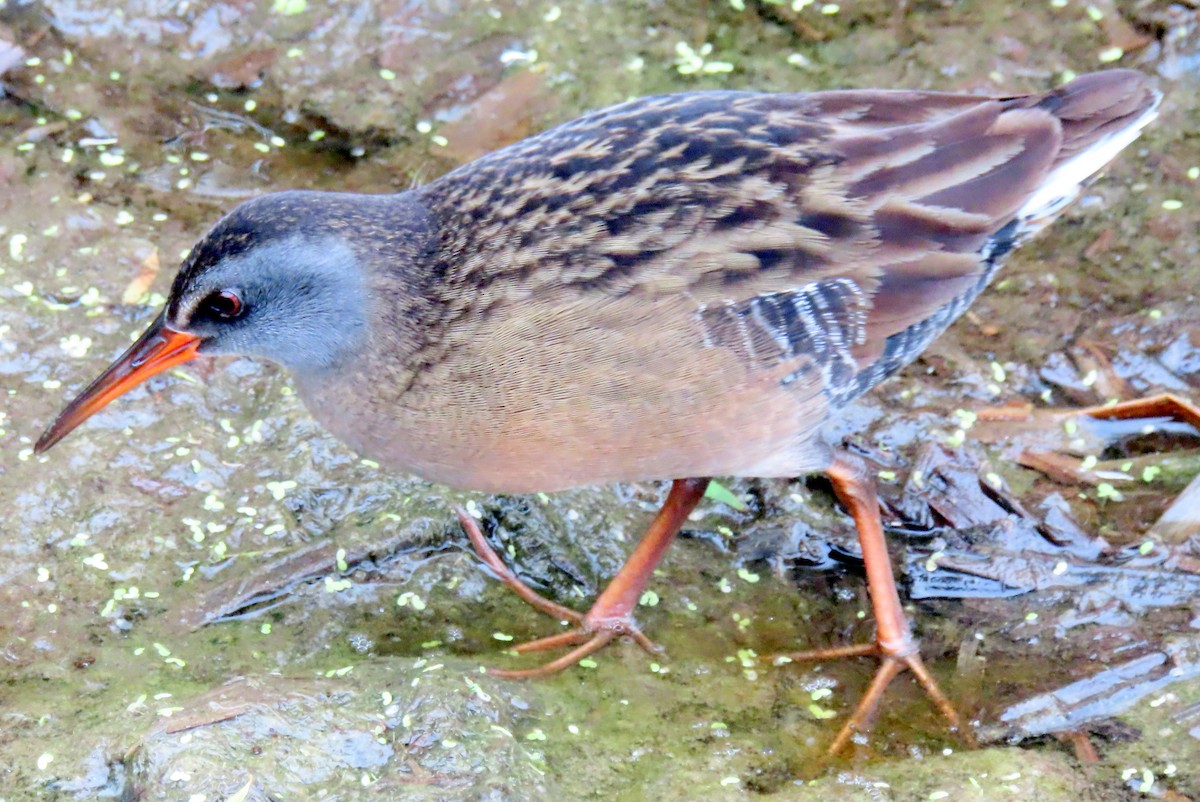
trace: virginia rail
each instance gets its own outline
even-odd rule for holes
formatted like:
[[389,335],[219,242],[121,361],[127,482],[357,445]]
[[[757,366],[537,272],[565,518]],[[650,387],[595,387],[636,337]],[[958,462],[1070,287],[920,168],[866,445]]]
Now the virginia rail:
[[564,668],[624,633],[647,645],[631,614],[656,564],[714,475],[785,477],[824,471],[858,527],[877,627],[875,643],[801,656],[877,655],[883,664],[832,750],[863,726],[888,682],[905,667],[913,672],[953,725],[959,719],[921,662],[893,578],[871,475],[860,461],[827,445],[820,432],[831,415],[911,361],[980,294],[1007,253],[1051,221],[1154,118],[1158,97],[1138,72],[1115,70],[1087,75],[1044,94],[1008,97],[880,90],[784,94],[697,92],[638,99],[590,114],[481,158],[417,189],[390,196],[284,191],[233,208],[191,251],[174,280],[165,309],[126,353],[70,403],[36,444],[42,453],[116,396],[173,365],[204,355],[250,354],[290,367],[307,408],[337,437],[384,465],[460,488],[515,494],[610,482],[674,479],[668,498],[632,556],[585,616],[542,598],[518,581],[485,542],[473,520],[460,516],[482,558],[532,604],[576,626],[524,648],[576,647],[548,665],[509,676],[539,675]]

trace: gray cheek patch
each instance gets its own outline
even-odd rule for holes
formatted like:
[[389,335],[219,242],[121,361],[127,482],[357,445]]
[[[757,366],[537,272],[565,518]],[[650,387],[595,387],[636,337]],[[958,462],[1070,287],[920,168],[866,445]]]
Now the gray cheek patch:
[[299,373],[318,372],[333,367],[362,345],[367,332],[367,293],[354,253],[337,236],[312,239],[297,235],[258,246],[217,266],[204,275],[204,286],[190,299],[192,308],[208,293],[223,288],[235,288],[241,293],[248,310],[245,318],[227,323],[201,324],[199,320],[188,329],[211,338],[208,353],[235,353],[267,357]]

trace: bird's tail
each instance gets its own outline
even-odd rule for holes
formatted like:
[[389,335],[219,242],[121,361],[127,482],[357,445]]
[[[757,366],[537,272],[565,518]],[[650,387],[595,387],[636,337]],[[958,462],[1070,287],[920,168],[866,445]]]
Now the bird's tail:
[[1111,70],[1082,76],[1048,93],[1008,99],[1014,108],[1035,108],[1052,113],[1062,125],[1062,144],[1045,181],[1020,209],[1018,219],[1031,228],[1037,228],[1039,220],[1048,222],[1079,195],[1083,187],[1139,135],[1142,129],[1156,117],[1161,95],[1150,86],[1145,76],[1133,70]]

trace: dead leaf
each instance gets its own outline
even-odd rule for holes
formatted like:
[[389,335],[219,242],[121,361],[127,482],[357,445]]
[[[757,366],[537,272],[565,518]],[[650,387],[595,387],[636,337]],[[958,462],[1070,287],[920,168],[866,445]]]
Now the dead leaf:
[[157,249],[154,249],[142,262],[140,271],[124,290],[122,296],[122,304],[135,304],[145,295],[160,271],[160,261]]
[[1197,475],[1179,495],[1148,532],[1148,537],[1168,544],[1181,544],[1200,533],[1200,475]]
[[238,90],[254,87],[261,83],[264,75],[278,60],[278,49],[268,48],[248,52],[224,59],[208,66],[205,72],[206,79],[214,86],[221,89]]
[[1116,233],[1114,229],[1110,227],[1103,230],[1098,236],[1084,251],[1084,256],[1090,260],[1095,261],[1097,257],[1107,252],[1116,242]]
[[527,70],[511,75],[476,99],[459,119],[444,126],[440,132],[449,141],[444,152],[457,162],[465,163],[529,135],[534,121],[543,115],[550,101],[544,92],[544,74]]

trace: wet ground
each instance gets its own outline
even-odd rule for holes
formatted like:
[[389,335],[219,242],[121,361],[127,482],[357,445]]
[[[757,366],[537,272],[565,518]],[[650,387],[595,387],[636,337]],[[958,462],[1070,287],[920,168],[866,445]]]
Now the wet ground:
[[[1098,424],[1031,410],[1078,407],[1169,391],[1188,397],[1199,387],[1200,26],[1195,5],[1158,2],[919,3],[631,2],[136,2],[13,2],[0,2],[0,622],[0,799],[734,799],[752,795],[801,800],[1200,798],[1200,632],[1196,429],[1166,421]],[[878,466],[907,597],[930,665],[986,744],[974,750],[944,730],[914,685],[898,682],[875,732],[842,761],[824,765],[820,754],[871,676],[870,662],[773,666],[770,653],[864,640],[872,634],[853,531],[821,480],[727,483],[748,509],[706,500],[658,574],[638,616],[665,654],[619,645],[551,680],[518,684],[481,674],[481,665],[528,666],[503,650],[554,629],[482,572],[449,508],[465,503],[524,577],[558,599],[582,607],[615,571],[666,490],[646,484],[510,499],[458,493],[380,471],[329,438],[304,413],[281,370],[248,360],[192,363],[121,399],[46,457],[32,456],[32,441],[57,411],[152,319],[181,254],[216,216],[242,198],[283,187],[396,191],[528,133],[631,95],[704,87],[804,90],[844,86],[897,86],[994,92],[1042,89],[1077,73],[1119,64],[1154,74],[1167,95],[1161,119],[1043,238],[1015,255],[995,286],[911,368],[854,406],[839,434]]]

